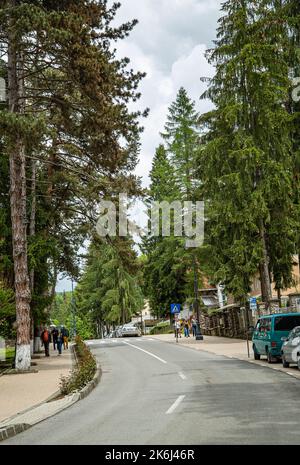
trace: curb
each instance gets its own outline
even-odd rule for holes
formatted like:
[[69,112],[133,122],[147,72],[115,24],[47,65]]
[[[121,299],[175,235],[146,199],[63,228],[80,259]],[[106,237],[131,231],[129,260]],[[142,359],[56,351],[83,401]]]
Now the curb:
[[30,425],[21,423],[23,424],[21,424],[13,425],[2,428],[0,426],[0,442],[7,439],[12,437],[30,428]]
[[98,385],[101,379],[102,375],[102,371],[99,365],[97,365],[96,373],[95,374],[93,380],[88,383],[82,390],[78,392],[79,396],[78,400],[81,400],[88,396],[93,389]]
[[[27,423],[20,423],[7,425],[3,427],[0,426],[0,442],[12,437],[27,430],[33,426],[47,419],[56,415],[69,407],[73,405],[77,402],[87,397],[90,393],[99,383],[102,375],[102,371],[99,365],[97,364],[96,372],[92,380],[83,388],[79,391],[76,391],[70,395],[64,397],[65,399],[69,398],[73,400],[67,406],[62,404],[62,407],[53,414],[46,417],[38,419],[31,424]],[[59,393],[61,391],[58,391],[43,402],[16,415],[7,420],[12,420],[23,414],[33,411],[38,407],[42,405],[46,404],[50,402],[55,403],[55,398]]]

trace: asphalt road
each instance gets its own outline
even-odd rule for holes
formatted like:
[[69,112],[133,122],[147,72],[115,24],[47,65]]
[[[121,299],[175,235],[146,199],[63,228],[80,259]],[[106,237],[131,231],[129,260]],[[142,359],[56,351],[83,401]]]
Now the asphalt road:
[[1,444],[90,444],[119,445],[189,445],[212,444],[300,444],[300,382],[286,374],[248,363],[194,350],[148,338],[130,338],[123,340],[91,341],[91,346],[103,369],[101,382],[90,395],[70,408]]

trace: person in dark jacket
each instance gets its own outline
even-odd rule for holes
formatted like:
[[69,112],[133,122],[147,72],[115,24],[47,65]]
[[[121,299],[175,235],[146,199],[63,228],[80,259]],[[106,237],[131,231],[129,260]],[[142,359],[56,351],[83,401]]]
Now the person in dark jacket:
[[61,355],[62,353],[63,338],[62,334],[62,330],[59,330],[57,336],[57,345],[58,355]]
[[58,329],[56,328],[54,328],[51,333],[52,335],[53,347],[55,351],[56,349],[57,342],[58,336]]
[[45,356],[48,357],[49,357],[49,345],[51,341],[51,334],[49,330],[48,330],[46,326],[41,334],[41,340],[45,350]]
[[68,345],[69,333],[68,329],[63,326],[61,330],[63,339],[64,349],[68,349]]

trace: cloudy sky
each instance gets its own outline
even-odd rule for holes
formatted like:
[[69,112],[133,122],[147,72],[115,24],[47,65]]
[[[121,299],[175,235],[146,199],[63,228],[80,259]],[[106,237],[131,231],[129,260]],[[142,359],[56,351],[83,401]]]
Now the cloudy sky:
[[220,11],[221,0],[121,0],[122,5],[117,15],[116,22],[121,23],[136,18],[139,22],[129,37],[118,44],[117,48],[119,56],[126,56],[130,58],[133,69],[147,72],[147,76],[140,86],[142,97],[139,103],[140,108],[150,107],[150,115],[144,122],[145,131],[142,140],[141,161],[136,172],[142,177],[145,186],[149,181],[148,175],[151,168],[151,162],[156,148],[160,142],[159,132],[163,129],[168,108],[181,86],[185,87],[191,97],[195,100],[199,111],[203,112],[209,109],[209,101],[199,101],[199,97],[204,90],[204,84],[200,82],[200,76],[211,76],[213,72],[204,55],[205,50],[212,45],[214,39]]
[[[221,0],[121,0],[122,5],[116,16],[116,23],[120,24],[137,18],[139,22],[129,37],[117,44],[118,56],[130,58],[133,70],[146,72],[147,76],[143,81],[140,87],[142,96],[138,104],[139,109],[150,108],[150,113],[147,119],[143,121],[145,129],[142,139],[142,146],[139,164],[136,171],[142,178],[144,187],[149,184],[149,174],[155,150],[161,141],[159,134],[163,129],[169,105],[173,102],[179,89],[182,85],[196,103],[199,112],[206,112],[210,107],[210,102],[198,99],[205,89],[205,85],[199,81],[201,76],[212,76],[213,71],[204,56],[205,50],[212,45],[216,33],[217,21],[220,15]],[[144,220],[143,210],[138,203],[132,213],[138,225],[142,225]],[[70,290],[70,281],[64,279],[58,284],[57,291]]]

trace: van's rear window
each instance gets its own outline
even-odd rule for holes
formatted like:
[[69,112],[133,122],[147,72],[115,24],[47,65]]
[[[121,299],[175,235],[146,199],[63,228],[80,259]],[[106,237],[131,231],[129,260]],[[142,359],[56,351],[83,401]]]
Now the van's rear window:
[[299,326],[300,326],[300,316],[282,316],[280,317],[276,317],[275,320],[275,331],[291,331],[294,327]]

